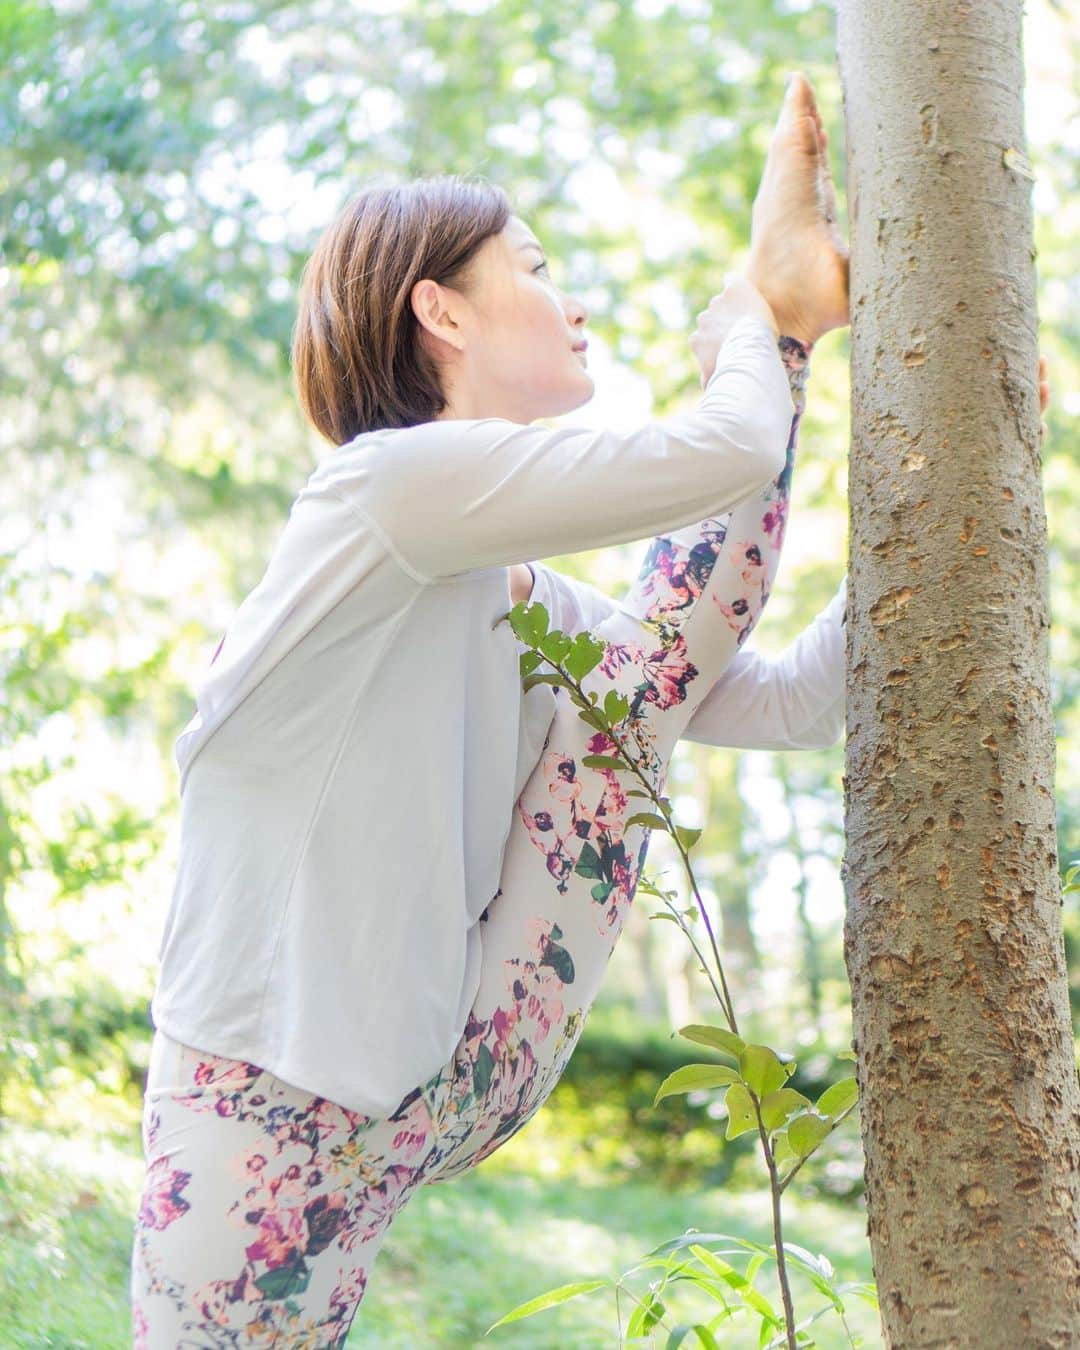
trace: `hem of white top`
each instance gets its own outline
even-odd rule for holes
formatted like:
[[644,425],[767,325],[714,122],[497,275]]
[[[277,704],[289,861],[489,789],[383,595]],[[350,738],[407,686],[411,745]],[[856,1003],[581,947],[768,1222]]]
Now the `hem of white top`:
[[[207,1036],[199,1029],[192,1034],[178,1029],[169,1021],[169,1017],[157,1015],[153,1020],[153,1026],[171,1040],[194,1050],[254,1065],[297,1092],[321,1097],[339,1107],[376,1119],[388,1117],[395,1107],[391,1107],[387,1110],[357,1106],[341,1100],[339,1096],[331,1095],[282,1075],[278,1071],[274,1057],[261,1050],[253,1049],[250,1041],[215,1035]],[[213,1040],[214,1047],[206,1042]]]

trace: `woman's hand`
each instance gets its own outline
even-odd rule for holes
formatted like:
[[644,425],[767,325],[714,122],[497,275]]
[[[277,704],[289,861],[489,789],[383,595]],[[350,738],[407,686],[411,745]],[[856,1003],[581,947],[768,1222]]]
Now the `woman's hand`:
[[839,228],[836,198],[826,153],[827,137],[809,82],[800,71],[791,76],[768,152],[761,183],[752,208],[750,258],[745,274],[760,290],[775,313],[781,333],[812,343],[829,330],[849,324],[849,249]]
[[689,344],[701,368],[701,383],[703,388],[714,371],[719,351],[736,320],[748,314],[760,317],[772,328],[775,338],[781,333],[778,321],[769,304],[756,286],[745,277],[735,273],[725,274],[723,292],[712,297],[707,308],[697,315],[697,325],[689,339]]

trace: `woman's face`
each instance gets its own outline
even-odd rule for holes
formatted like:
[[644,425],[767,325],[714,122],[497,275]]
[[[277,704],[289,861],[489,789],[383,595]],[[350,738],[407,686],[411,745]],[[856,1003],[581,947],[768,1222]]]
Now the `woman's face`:
[[512,216],[501,233],[486,240],[477,256],[469,295],[426,279],[414,286],[413,307],[423,328],[439,340],[431,344],[440,363],[442,380],[449,403],[438,419],[502,417],[525,425],[537,418],[557,416],[584,405],[595,391],[584,353],[573,348],[585,340],[583,326],[588,316],[584,305],[563,293],[551,278],[539,240],[520,218]]

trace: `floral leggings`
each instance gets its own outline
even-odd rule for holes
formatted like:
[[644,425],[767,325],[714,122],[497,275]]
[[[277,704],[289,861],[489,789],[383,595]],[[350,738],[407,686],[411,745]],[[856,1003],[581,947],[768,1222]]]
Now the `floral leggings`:
[[[650,838],[647,829],[623,822],[649,804],[627,795],[628,775],[581,765],[583,756],[614,752],[614,743],[583,721],[562,689],[543,754],[516,803],[498,890],[484,912],[483,969],[478,993],[452,1058],[438,1073],[408,1093],[390,1117],[373,1118],[297,1088],[257,1066],[177,1043],[155,1030],[143,1112],[145,1181],[135,1225],[130,1284],[135,1347],[159,1350],[193,1347],[343,1347],[387,1229],[419,1184],[448,1180],[474,1166],[519,1130],[550,1095],[580,1035],[633,899]],[[617,690],[630,702],[623,728],[651,785],[661,793],[673,748],[699,704],[752,630],[767,601],[784,538],[798,426],[804,405],[810,347],[783,335],[778,341],[795,407],[783,471],[725,514],[652,540],[630,594],[593,632],[607,644],[604,660],[581,681],[585,692]]]

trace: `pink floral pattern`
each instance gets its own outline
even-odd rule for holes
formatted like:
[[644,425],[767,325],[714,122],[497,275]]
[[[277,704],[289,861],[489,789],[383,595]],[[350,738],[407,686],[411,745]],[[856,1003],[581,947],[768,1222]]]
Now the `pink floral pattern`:
[[[256,1065],[169,1042],[179,1057],[180,1083],[163,1090],[148,1082],[142,1123],[146,1169],[132,1252],[133,1345],[236,1346],[342,1347],[388,1227],[420,1184],[450,1179],[488,1156],[523,1126],[546,1100],[571,1055],[635,894],[651,832],[629,818],[653,806],[630,793],[642,784],[625,770],[586,767],[585,756],[616,754],[619,742],[581,721],[561,689],[545,751],[517,801],[499,888],[481,919],[486,958],[482,983],[450,1063],[407,1095],[389,1118],[376,1119],[292,1087]],[[662,795],[670,752],[698,702],[755,625],[767,601],[782,542],[809,349],[783,336],[779,345],[796,405],[783,471],[756,496],[722,516],[653,541],[616,624],[596,634],[606,643],[603,658],[581,685],[602,700],[611,689],[626,697],[628,712],[615,731],[652,789]],[[205,1242],[213,1241],[211,1278],[198,1263]],[[180,1273],[198,1268],[203,1276],[185,1280]]]

